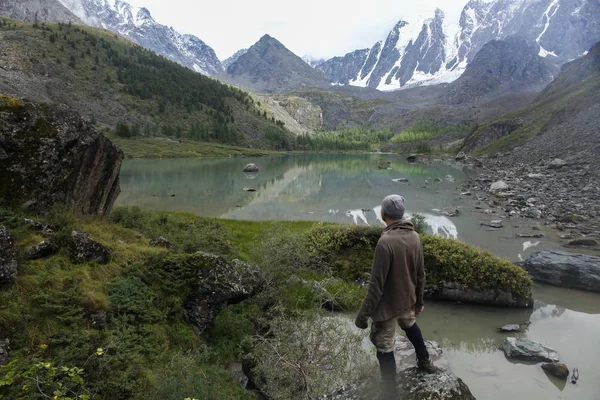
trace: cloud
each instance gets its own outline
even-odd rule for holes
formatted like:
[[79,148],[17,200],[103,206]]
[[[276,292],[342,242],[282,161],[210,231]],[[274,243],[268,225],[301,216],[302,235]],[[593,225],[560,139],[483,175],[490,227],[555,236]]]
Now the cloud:
[[252,2],[245,0],[238,0],[202,2],[190,0],[129,0],[134,6],[144,6],[150,10],[155,20],[185,33],[192,33],[214,48],[220,59],[227,58],[239,49],[249,47],[266,33],[278,39],[287,47],[299,56],[308,55],[317,58],[326,58],[347,53],[356,49],[370,47],[379,40],[383,40],[398,20],[403,19],[409,21],[417,19],[421,15],[432,16],[434,8],[439,7],[449,15],[458,15],[467,0],[423,0],[417,1],[381,0],[360,1],[354,0],[314,0],[294,1],[256,0]]

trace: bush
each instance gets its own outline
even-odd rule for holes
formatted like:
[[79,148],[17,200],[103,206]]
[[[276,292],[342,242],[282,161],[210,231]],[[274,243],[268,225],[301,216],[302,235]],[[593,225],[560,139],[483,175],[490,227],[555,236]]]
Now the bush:
[[423,242],[428,285],[435,285],[444,282],[458,282],[466,289],[472,289],[478,291],[484,291],[490,289],[495,289],[505,291],[522,298],[531,298],[532,282],[525,270],[509,261],[495,256],[487,251],[481,250],[458,241],[435,236],[424,235]]

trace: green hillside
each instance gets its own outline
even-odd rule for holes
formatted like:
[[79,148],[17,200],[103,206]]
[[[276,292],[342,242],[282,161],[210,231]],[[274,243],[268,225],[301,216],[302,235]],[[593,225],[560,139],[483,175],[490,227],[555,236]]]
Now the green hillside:
[[277,145],[264,136],[275,137],[289,135],[283,123],[268,117],[248,93],[192,71],[140,47],[114,34],[98,29],[68,24],[34,24],[18,22],[7,18],[0,18],[0,41],[2,45],[0,63],[3,67],[0,92],[39,101],[57,102],[66,104],[90,119],[113,130],[121,122],[116,133],[122,136],[165,136],[240,145],[250,147],[273,148]]
[[[551,131],[557,127],[568,122],[572,125],[569,129],[574,141],[576,137],[585,140],[594,138],[594,131],[574,120],[580,113],[600,104],[600,43],[598,43],[583,57],[564,66],[561,72],[553,82],[545,89],[540,94],[533,103],[517,111],[506,114],[499,118],[483,124],[466,139],[464,150],[481,154],[488,154],[507,151],[523,145],[530,140],[540,135]],[[549,146],[551,141],[545,141]]]

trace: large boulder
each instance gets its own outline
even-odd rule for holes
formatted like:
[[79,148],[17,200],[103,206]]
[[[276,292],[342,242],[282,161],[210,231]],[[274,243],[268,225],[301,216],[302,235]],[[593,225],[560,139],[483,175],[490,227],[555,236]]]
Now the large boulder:
[[[398,369],[397,382],[398,392],[398,399],[409,400],[476,400],[466,384],[448,370],[448,362],[443,359],[443,351],[437,343],[429,341],[426,342],[429,353],[438,370],[433,374],[421,373],[416,367],[416,358],[414,348],[410,342],[404,336],[397,336],[396,345],[394,351]],[[380,377],[373,377],[372,381],[367,381],[348,384],[332,394],[321,398],[323,400],[370,400],[378,397],[380,388],[378,382]]]
[[84,214],[96,214],[107,215],[120,192],[119,173],[124,154],[106,138],[96,131],[77,114],[63,106],[31,103],[0,95],[0,173],[2,180],[0,187],[0,203],[13,207],[23,206],[30,212],[46,212],[55,204],[67,205]]
[[600,292],[600,257],[596,257],[582,254],[577,254],[560,251],[552,251],[548,250],[534,253],[526,261],[519,263],[529,274],[533,280],[538,282],[556,286],[589,291]]
[[513,358],[528,361],[559,362],[559,355],[555,350],[540,342],[528,339],[520,338],[510,337],[505,339],[502,347],[507,358]]
[[236,260],[230,263],[223,258],[215,255],[204,253],[192,254],[198,267],[198,282],[192,294],[187,300],[184,306],[184,314],[187,320],[198,334],[202,333],[223,308],[230,304],[236,304],[254,295],[263,284],[263,277],[259,268]]
[[570,372],[568,367],[563,363],[552,362],[554,363],[546,363],[542,364],[541,368],[547,373],[560,379],[566,380],[568,377]]
[[4,226],[0,225],[0,284],[7,283],[12,283],[16,279],[18,263],[17,258],[17,253],[14,241],[9,233]]
[[88,233],[79,231],[73,231],[71,235],[69,246],[70,259],[73,264],[80,264],[88,262],[93,262],[101,264],[106,264],[110,262],[111,258],[111,253],[108,248],[91,238]]

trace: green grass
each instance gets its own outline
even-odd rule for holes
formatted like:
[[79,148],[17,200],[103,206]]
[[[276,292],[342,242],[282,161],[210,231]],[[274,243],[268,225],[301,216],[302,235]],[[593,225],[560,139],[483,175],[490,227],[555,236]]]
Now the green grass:
[[468,127],[462,124],[458,124],[453,126],[439,126],[421,123],[412,126],[391,138],[391,143],[402,143],[420,140],[427,140],[442,136],[451,132],[458,132],[466,135]]
[[119,148],[123,151],[126,158],[172,158],[217,157],[227,157],[231,156],[236,157],[243,155],[250,156],[282,155],[282,152],[231,146],[222,144],[206,142],[199,142],[188,140],[183,140],[173,141],[166,138],[144,138],[140,137],[131,139],[122,138],[112,135],[108,135],[109,139]]
[[[180,400],[183,396],[218,400],[251,398],[246,391],[237,386],[227,368],[230,363],[240,361],[243,355],[242,344],[259,330],[267,328],[270,320],[282,316],[291,321],[297,316],[318,311],[325,300],[335,300],[346,310],[357,310],[366,292],[354,282],[370,269],[373,249],[381,233],[381,227],[360,227],[308,222],[262,222],[221,220],[182,213],[147,212],[132,207],[114,209],[109,221],[76,217],[57,209],[51,219],[59,234],[80,228],[111,249],[112,259],[108,265],[87,264],[72,265],[65,249],[50,258],[22,263],[16,283],[0,290],[0,337],[11,339],[11,365],[0,370],[0,383],[8,377],[12,383],[0,386],[0,398],[40,398],[21,376],[42,361],[54,367],[84,367],[85,390],[98,393],[99,398],[162,398]],[[198,268],[206,268],[198,251],[221,254],[229,260],[238,259],[258,263],[265,277],[265,287],[255,297],[224,309],[201,336],[196,335],[184,319],[183,304],[197,283]],[[425,252],[430,280],[452,279],[476,289],[494,285],[526,296],[532,283],[518,267],[466,245],[441,238],[424,237]],[[39,240],[40,234],[27,229],[22,215],[1,209],[0,216],[13,235],[20,249]],[[149,241],[159,235],[166,236],[180,253],[176,255],[164,249],[149,246]],[[91,316],[101,311],[107,312],[107,327],[99,331],[91,324]],[[55,376],[43,385],[48,390],[58,383]],[[314,282],[318,283],[326,292],[315,290]],[[95,354],[100,347],[106,355]]]

